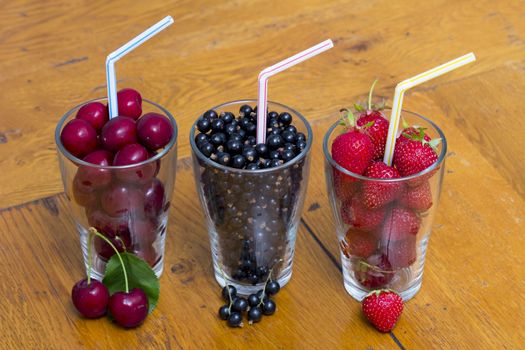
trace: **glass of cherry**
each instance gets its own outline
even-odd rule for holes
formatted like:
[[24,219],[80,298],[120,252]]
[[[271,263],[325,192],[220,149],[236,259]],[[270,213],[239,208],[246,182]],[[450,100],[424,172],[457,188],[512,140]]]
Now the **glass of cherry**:
[[79,233],[82,252],[87,270],[89,256],[91,256],[91,277],[101,280],[104,274],[105,265],[114,253],[111,247],[100,238],[88,239],[88,227],[94,227],[109,239],[118,250],[133,253],[150,264],[158,277],[162,274],[164,251],[169,208],[175,181],[177,153],[177,127],[175,119],[164,107],[142,98],[138,92],[132,89],[122,89],[118,94],[119,116],[109,119],[106,99],[98,99],[86,102],[69,110],[60,120],[56,128],[55,137],[60,167],[65,193]]

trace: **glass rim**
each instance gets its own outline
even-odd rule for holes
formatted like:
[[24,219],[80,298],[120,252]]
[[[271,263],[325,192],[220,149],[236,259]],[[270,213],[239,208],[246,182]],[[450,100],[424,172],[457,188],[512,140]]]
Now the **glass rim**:
[[70,109],[62,116],[57,124],[55,131],[55,142],[59,152],[66,156],[69,160],[78,165],[87,166],[99,169],[110,169],[114,170],[123,169],[133,169],[137,167],[152,163],[164,157],[173,147],[176,143],[178,135],[178,127],[175,119],[167,109],[156,103],[144,98],[141,100],[161,110],[168,118],[173,128],[173,134],[169,143],[164,147],[162,151],[158,153],[153,157],[141,162],[133,164],[118,166],[105,166],[87,162],[75,156],[68,151],[61,142],[60,135],[63,126],[65,122],[73,113],[83,106],[89,103],[107,101],[107,98],[96,98],[82,103]]
[[[302,121],[306,128],[308,135],[306,148],[290,161],[276,167],[252,170],[246,169],[239,169],[222,165],[205,156],[198,148],[195,143],[195,136],[196,124],[203,114],[200,115],[191,126],[190,135],[190,142],[192,153],[205,163],[213,167],[226,171],[242,173],[259,174],[268,173],[288,168],[294,165],[307,156],[310,152],[313,141],[313,134],[311,126],[305,117],[300,113],[294,109],[278,102],[270,101],[266,101],[270,104],[275,105],[288,110],[295,114]],[[253,99],[244,99],[240,100],[236,100],[223,103],[209,109],[216,109],[236,104],[241,104],[257,102],[259,100]]]
[[[332,166],[342,173],[357,179],[383,183],[391,183],[402,182],[413,179],[416,179],[438,168],[443,162],[446,156],[447,146],[447,141],[443,132],[434,122],[420,114],[403,109],[402,110],[403,113],[407,113],[415,116],[429,123],[438,133],[441,140],[441,145],[442,145],[440,153],[436,162],[429,167],[420,172],[413,174],[409,176],[391,179],[381,179],[369,177],[352,172],[342,167],[333,159],[328,149],[328,140],[336,128],[340,125],[339,120],[332,124],[323,138],[323,151],[325,158]],[[391,110],[391,108],[385,108],[385,110]]]

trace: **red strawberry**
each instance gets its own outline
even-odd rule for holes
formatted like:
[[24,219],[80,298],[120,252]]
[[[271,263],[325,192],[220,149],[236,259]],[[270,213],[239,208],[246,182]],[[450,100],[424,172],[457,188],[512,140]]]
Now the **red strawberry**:
[[382,159],[384,156],[386,141],[388,132],[389,124],[388,120],[383,116],[381,112],[377,111],[367,111],[362,113],[360,117],[357,122],[358,126],[363,128],[365,133],[369,136],[374,146],[374,159]]
[[342,123],[347,126],[348,131],[336,137],[332,143],[331,152],[332,158],[342,167],[351,172],[362,175],[372,160],[373,159],[374,147],[370,137],[361,132],[355,125],[355,117],[351,111],[346,110],[347,115],[342,118]]
[[416,260],[417,255],[416,250],[416,237],[412,235],[400,241],[387,241],[382,243],[381,251],[387,258],[393,269],[405,268],[413,264]]
[[390,263],[385,255],[381,254],[373,254],[365,260],[361,260],[354,265],[355,276],[358,282],[367,289],[372,289],[384,287],[393,279],[395,272],[394,272]]
[[407,208],[397,207],[392,209],[386,216],[382,230],[381,235],[383,241],[397,241],[402,240],[412,235],[415,236],[418,232],[420,227],[421,221],[420,217],[415,213]]
[[[365,181],[363,184],[363,200],[365,205],[369,208],[376,209],[385,205],[395,200],[398,196],[402,187],[402,182],[382,183],[378,181]],[[396,169],[387,165],[381,161],[379,161],[371,164],[365,171],[364,175],[371,178],[384,179],[393,179],[401,177]]]
[[358,231],[354,229],[350,228],[346,233],[344,239],[340,243],[341,248],[344,255],[348,258],[355,256],[365,258],[369,257],[375,250],[377,245],[377,238],[372,234],[368,232]]
[[336,197],[343,202],[348,201],[352,198],[353,194],[359,189],[359,182],[356,182],[354,179],[338,170],[334,166],[333,171],[333,175],[334,189]]
[[440,140],[439,139],[427,141],[425,137],[424,129],[420,128],[420,133],[416,135],[408,133],[402,133],[398,138],[395,145],[393,159],[393,164],[398,170],[401,176],[406,177],[421,172],[429,167],[437,161],[438,157],[434,148],[436,147]]
[[368,294],[362,301],[362,311],[366,317],[375,328],[381,332],[390,332],[394,327],[399,318],[400,317],[404,307],[402,298],[398,294],[391,290],[375,290]]
[[408,187],[402,191],[399,202],[404,206],[411,209],[418,211],[423,212],[431,208],[433,204],[432,195],[430,185],[427,180],[417,187]]
[[358,195],[352,198],[352,200],[348,202],[344,202],[341,208],[341,214],[343,222],[352,226],[352,227],[360,229],[364,231],[370,231],[377,227],[382,223],[386,213],[386,208],[370,209],[364,206],[362,197]]

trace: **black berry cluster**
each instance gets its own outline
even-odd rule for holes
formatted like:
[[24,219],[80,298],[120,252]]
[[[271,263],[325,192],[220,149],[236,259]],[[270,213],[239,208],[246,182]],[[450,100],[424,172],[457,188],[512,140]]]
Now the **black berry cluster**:
[[198,148],[203,155],[222,165],[240,169],[255,170],[276,167],[292,160],[307,147],[306,135],[298,130],[292,123],[293,119],[291,114],[287,112],[279,113],[272,111],[267,114],[267,132],[266,143],[256,144],[257,112],[248,105],[242,105],[236,118],[232,112],[223,112],[219,115],[215,110],[209,110],[200,117],[196,124],[199,132],[195,137],[195,142]]
[[263,315],[273,315],[276,310],[276,303],[271,297],[277,294],[281,288],[277,281],[273,281],[268,278],[264,288],[253,294],[250,294],[247,299],[243,297],[238,296],[236,288],[231,285],[225,286],[222,290],[222,296],[228,303],[220,307],[218,312],[219,316],[222,320],[226,320],[230,327],[243,327],[243,314],[247,313],[247,318],[250,324],[256,323],[261,321]]

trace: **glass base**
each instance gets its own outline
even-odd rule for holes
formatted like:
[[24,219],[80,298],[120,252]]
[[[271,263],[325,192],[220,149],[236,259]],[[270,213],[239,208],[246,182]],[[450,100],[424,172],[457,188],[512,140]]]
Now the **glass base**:
[[[233,285],[237,290],[237,294],[246,296],[255,293],[264,288],[265,283],[259,283],[254,285],[248,284],[242,284],[234,280],[230,279],[225,279],[218,268],[215,268],[215,278],[218,284],[223,288],[226,284]],[[284,270],[282,275],[276,280],[280,284],[281,288],[287,284],[291,278],[292,274],[292,270],[291,266]]]
[[[351,281],[344,280],[344,286],[348,294],[358,301],[361,302],[366,296],[371,291],[365,290],[357,286]],[[400,292],[396,291],[400,296],[403,300],[405,302],[409,300],[417,294],[421,287],[422,283],[422,274],[419,279],[411,286],[407,289]]]

